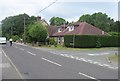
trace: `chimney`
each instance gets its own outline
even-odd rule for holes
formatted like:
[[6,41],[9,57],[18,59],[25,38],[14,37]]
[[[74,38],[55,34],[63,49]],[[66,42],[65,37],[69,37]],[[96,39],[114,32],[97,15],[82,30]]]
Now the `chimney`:
[[102,31],[102,35],[106,34],[104,33],[106,32]]
[[41,20],[41,16],[37,16],[37,19],[38,21]]

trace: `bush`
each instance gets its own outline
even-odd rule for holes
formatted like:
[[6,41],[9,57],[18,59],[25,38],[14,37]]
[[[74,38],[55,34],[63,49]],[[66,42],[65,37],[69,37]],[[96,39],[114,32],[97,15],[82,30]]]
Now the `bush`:
[[116,47],[120,46],[118,42],[120,42],[118,40],[118,36],[101,36],[100,38],[100,42],[102,47]]
[[20,40],[20,37],[17,35],[13,36],[12,37],[13,41],[16,42],[18,40]]
[[100,40],[99,37],[96,43],[96,48],[100,48],[101,46]]
[[53,38],[49,38],[48,41],[49,39],[49,44],[52,45],[56,44],[55,43],[55,39]]
[[64,38],[64,45],[67,47],[78,47],[76,48],[83,47],[88,47],[86,48],[95,47],[99,48],[102,47],[116,47],[120,46],[120,42],[119,44],[118,39],[119,39],[118,36],[104,36],[90,35],[75,35],[74,38],[74,45],[73,42],[73,35],[65,35]]
[[35,41],[35,43],[38,42],[45,42],[48,34],[47,35],[47,30],[45,26],[41,23],[40,22],[36,22],[36,23],[29,25],[28,33],[30,37],[29,38],[33,41]]

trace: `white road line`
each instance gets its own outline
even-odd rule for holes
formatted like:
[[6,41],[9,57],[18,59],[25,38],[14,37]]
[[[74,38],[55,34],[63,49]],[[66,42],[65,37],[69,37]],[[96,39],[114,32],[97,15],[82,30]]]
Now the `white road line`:
[[101,80],[97,80],[97,79],[93,77],[80,72],[78,74],[82,75],[91,79],[93,79],[99,81]]
[[74,56],[70,55],[70,58],[73,58],[71,59],[76,58]]
[[99,62],[93,62],[93,64],[99,64]]
[[65,54],[64,53],[65,57],[71,57],[69,55]]
[[13,63],[10,58],[6,55],[6,54],[2,49],[2,51],[5,56],[9,61],[15,69],[18,74],[19,75],[22,80],[23,78],[23,81],[24,81],[24,78],[23,77],[17,68]]
[[18,48],[23,51],[25,50],[22,48]]
[[61,67],[63,65],[57,64],[59,63],[54,62],[42,57],[41,59],[42,59],[51,63]]
[[101,66],[105,66],[103,64],[100,63],[97,65]]
[[102,65],[110,67],[109,66],[111,65],[105,64]]
[[8,63],[0,63],[0,68],[8,68],[12,66]]
[[35,56],[37,55],[28,51],[26,52],[34,56]]
[[66,56],[64,54],[60,54],[62,56]]

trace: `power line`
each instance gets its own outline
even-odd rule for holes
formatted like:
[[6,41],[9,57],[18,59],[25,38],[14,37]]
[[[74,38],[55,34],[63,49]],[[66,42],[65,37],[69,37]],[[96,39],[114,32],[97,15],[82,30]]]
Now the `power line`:
[[38,12],[39,13],[37,13],[33,15],[38,15],[36,14],[40,13],[51,6],[52,5],[58,1],[59,0],[56,0],[50,4]]

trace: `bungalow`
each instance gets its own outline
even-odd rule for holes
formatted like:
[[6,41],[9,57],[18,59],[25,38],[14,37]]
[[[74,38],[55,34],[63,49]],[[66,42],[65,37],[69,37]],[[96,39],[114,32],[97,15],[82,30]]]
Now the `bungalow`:
[[54,37],[58,44],[62,44],[64,41],[64,37],[62,36],[67,35],[107,35],[107,33],[100,29],[85,22],[76,22],[74,23],[70,24],[72,25],[65,25],[54,27],[56,26],[52,27],[49,27],[48,31],[49,33],[49,37]]

